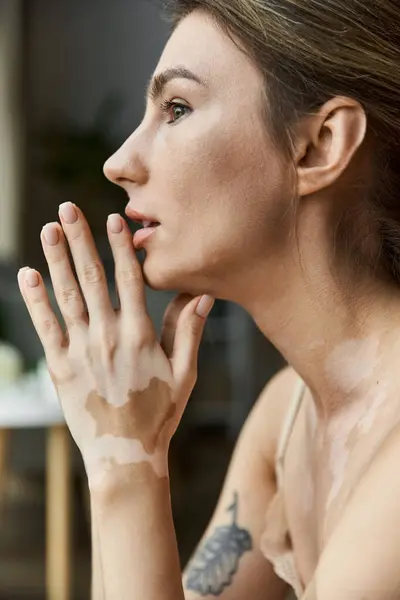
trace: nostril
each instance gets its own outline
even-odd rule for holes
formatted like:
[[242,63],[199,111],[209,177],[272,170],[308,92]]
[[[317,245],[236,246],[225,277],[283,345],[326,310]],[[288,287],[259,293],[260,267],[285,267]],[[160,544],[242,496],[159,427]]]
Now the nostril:
[[103,165],[103,172],[106,178],[111,182],[117,185],[123,185],[126,180],[121,172],[121,170],[115,163],[115,162],[110,159]]

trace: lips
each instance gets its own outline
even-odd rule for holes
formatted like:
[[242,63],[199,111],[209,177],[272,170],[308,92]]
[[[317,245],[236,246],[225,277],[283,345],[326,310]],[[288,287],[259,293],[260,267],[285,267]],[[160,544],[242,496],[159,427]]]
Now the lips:
[[158,222],[146,220],[143,220],[143,227],[150,227],[155,226],[160,223],[158,223]]
[[160,223],[154,216],[146,214],[146,215],[135,210],[128,208],[125,211],[125,213],[132,221],[142,225],[145,227],[159,225]]

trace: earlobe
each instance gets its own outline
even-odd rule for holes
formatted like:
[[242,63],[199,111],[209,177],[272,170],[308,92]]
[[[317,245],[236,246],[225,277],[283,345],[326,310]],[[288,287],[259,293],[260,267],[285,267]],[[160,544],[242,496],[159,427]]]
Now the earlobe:
[[344,172],[365,138],[367,126],[367,119],[364,109],[358,102],[349,98],[336,97],[323,105],[318,113],[309,118],[301,125],[296,147],[298,151],[296,159],[297,181],[297,191],[299,196],[306,196],[319,191],[334,184]]

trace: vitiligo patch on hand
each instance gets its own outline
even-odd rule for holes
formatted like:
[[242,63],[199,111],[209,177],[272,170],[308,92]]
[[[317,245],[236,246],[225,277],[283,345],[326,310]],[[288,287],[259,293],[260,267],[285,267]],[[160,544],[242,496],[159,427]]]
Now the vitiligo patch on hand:
[[121,406],[115,406],[111,404],[94,390],[89,393],[86,402],[86,407],[96,424],[95,437],[100,437],[108,434],[116,437],[139,440],[148,454],[153,454],[157,447],[160,437],[167,422],[176,414],[176,404],[171,401],[171,391],[167,383],[157,378],[152,378],[148,387],[143,390],[129,391],[126,403]]

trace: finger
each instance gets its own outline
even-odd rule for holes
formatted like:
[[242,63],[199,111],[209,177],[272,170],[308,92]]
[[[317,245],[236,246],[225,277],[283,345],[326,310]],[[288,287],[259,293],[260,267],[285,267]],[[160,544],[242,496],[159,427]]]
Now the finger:
[[64,234],[61,226],[57,223],[48,223],[43,228],[41,234],[41,240],[43,249],[48,265],[55,296],[62,315],[67,326],[70,327],[78,323],[87,324],[88,317],[80,290],[72,269],[67,250],[67,246]]
[[27,269],[19,270],[17,277],[20,290],[36,330],[46,353],[53,352],[61,349],[65,344],[64,334],[50,304],[47,292],[42,279],[39,273],[33,269]]
[[197,369],[198,351],[203,333],[206,319],[215,301],[211,296],[204,295],[200,298],[195,298],[185,306],[180,315],[177,324],[171,362],[175,380],[179,386],[185,386],[187,381],[191,382],[193,374],[197,374]]
[[32,316],[26,295],[24,289],[24,273],[30,269],[30,267],[25,266],[27,267],[23,267],[18,271],[17,276],[17,278],[21,294],[25,303],[27,309],[32,320]]
[[59,213],[63,229],[69,245],[79,281],[87,306],[90,319],[104,322],[114,317],[114,313],[109,295],[104,268],[97,251],[91,231],[82,211],[74,204],[68,202],[60,205]]
[[132,241],[132,235],[124,219],[118,214],[113,214],[108,216],[107,227],[110,244],[115,264],[115,273],[116,285],[118,292],[122,316],[127,319],[136,321],[141,320],[147,322],[149,318],[146,303],[144,283],[141,268],[134,249]]
[[164,352],[168,358],[172,357],[174,343],[177,324],[180,315],[185,306],[193,299],[193,295],[182,293],[175,297],[168,305],[164,314],[161,330],[161,335],[160,344]]
[[120,309],[121,305],[120,296],[119,291],[118,282],[115,277],[115,289],[116,299],[116,303],[119,309]]

